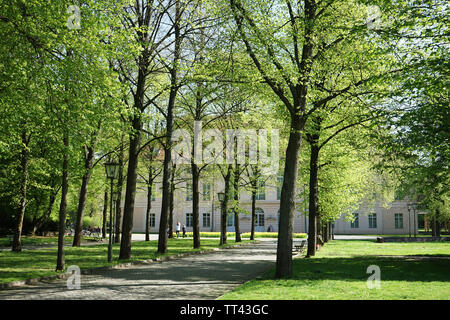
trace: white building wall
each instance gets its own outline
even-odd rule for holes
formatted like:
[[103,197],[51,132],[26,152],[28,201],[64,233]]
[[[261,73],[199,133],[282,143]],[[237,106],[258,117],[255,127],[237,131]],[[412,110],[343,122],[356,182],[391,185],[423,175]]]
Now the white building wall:
[[[407,208],[407,200],[399,200],[393,202],[388,208],[382,207],[379,203],[373,206],[363,205],[355,212],[359,214],[359,228],[351,228],[351,223],[343,216],[334,223],[334,234],[408,234],[411,223],[411,232],[414,233],[413,213],[410,220]],[[200,194],[200,231],[220,231],[220,204],[217,198],[217,190],[223,191],[223,182],[221,182],[211,188],[211,196],[215,201],[203,201]],[[277,190],[275,182],[268,181],[266,184],[266,195],[265,200],[256,200],[256,207],[261,208],[264,212],[264,227],[259,229],[267,231],[270,225],[275,232],[278,232],[279,206],[279,200],[277,200]],[[192,201],[186,201],[186,190],[185,185],[179,185],[174,200],[174,227],[179,220],[181,224],[186,224],[186,213],[192,213]],[[138,191],[136,198],[133,222],[133,232],[145,232],[145,218],[147,203],[147,197],[145,191]],[[299,199],[294,216],[294,233],[303,233],[307,232],[308,219],[302,212],[303,207]],[[157,185],[155,199],[152,203],[151,213],[155,214],[155,225],[151,227],[150,232],[155,233],[159,232],[160,215],[161,207],[161,193]],[[240,226],[241,232],[249,232],[251,225],[251,218],[250,214],[240,214]],[[240,205],[250,213],[251,211],[251,202],[250,195],[247,191],[242,191],[240,197]],[[395,228],[395,213],[403,213],[403,228]],[[377,224],[376,228],[369,228],[369,213],[377,213]],[[211,224],[208,228],[203,226],[203,213],[212,213],[211,218]],[[192,227],[188,227],[186,231],[192,231]],[[202,193],[202,185],[200,182],[200,190]]]

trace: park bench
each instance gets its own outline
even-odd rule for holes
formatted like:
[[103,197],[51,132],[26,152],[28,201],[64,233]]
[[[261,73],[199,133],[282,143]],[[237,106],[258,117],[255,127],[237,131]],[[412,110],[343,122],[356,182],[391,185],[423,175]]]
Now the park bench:
[[306,246],[306,240],[303,240],[299,242],[294,242],[293,245],[293,250],[292,248],[293,253],[297,254],[301,254],[304,250]]
[[92,236],[93,237],[95,241],[102,241],[102,236],[101,232],[91,232],[90,236]]

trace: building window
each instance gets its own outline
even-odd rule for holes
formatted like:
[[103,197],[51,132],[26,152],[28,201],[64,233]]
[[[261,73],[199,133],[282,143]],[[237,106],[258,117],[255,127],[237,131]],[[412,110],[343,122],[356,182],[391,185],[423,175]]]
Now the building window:
[[396,213],[395,216],[395,228],[398,229],[403,229],[403,214],[401,213]]
[[193,227],[193,214],[191,213],[186,213],[186,227]]
[[369,214],[368,219],[369,217],[369,228],[377,228],[377,217],[376,213],[373,213]]
[[209,184],[203,184],[203,201],[210,201],[210,197],[211,191],[210,193],[211,187],[211,185]]
[[351,223],[351,228],[359,228],[359,215],[358,213],[354,213],[353,215],[354,219]]
[[256,200],[264,200],[266,199],[265,194],[265,182],[263,181],[259,181],[258,184],[256,196]]
[[257,208],[256,211],[256,226],[263,227],[264,227],[264,222],[265,224],[264,217],[264,212],[261,208]]
[[277,178],[277,200],[280,200],[281,198],[281,192],[283,181],[283,176],[281,176]]
[[234,212],[230,212],[229,214],[228,212],[227,219],[227,227],[231,227],[235,226],[235,216]]
[[150,227],[155,227],[155,218],[156,220],[155,215],[154,213],[150,213]]
[[187,183],[186,188],[186,201],[192,201],[192,193],[193,193],[192,189],[192,185],[191,183]]
[[211,214],[209,213],[203,213],[203,227],[210,227],[211,225]]
[[155,195],[155,191],[153,190],[152,189],[151,200],[151,201],[155,201],[156,199]]

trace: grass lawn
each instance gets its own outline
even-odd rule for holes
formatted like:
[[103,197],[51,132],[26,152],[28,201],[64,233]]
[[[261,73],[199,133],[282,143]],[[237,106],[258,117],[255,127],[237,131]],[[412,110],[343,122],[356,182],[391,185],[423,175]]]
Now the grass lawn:
[[[65,248],[65,258],[66,268],[71,265],[78,265],[82,270],[86,269],[113,265],[126,262],[144,260],[155,258],[166,255],[172,255],[221,247],[217,240],[202,240],[200,249],[192,250],[192,240],[184,239],[169,239],[168,244],[168,253],[163,255],[157,253],[157,241],[146,242],[146,241],[133,242],[132,247],[132,258],[129,260],[122,260],[118,261],[118,257],[120,249],[120,243],[113,246],[113,262],[107,263],[107,256],[108,244],[101,244],[92,246],[72,247]],[[46,276],[55,275],[57,252],[56,248],[29,250],[20,252],[4,251],[0,251],[0,283],[10,282],[20,280],[31,279]],[[235,244],[234,240],[228,239],[228,245]]]
[[[378,235],[370,234],[363,234],[363,236],[367,236],[382,237],[409,237],[409,234],[382,234]],[[432,237],[432,235],[430,234],[417,234],[417,237]],[[445,237],[449,236],[447,233],[443,232],[441,232],[441,237]],[[412,232],[411,237],[414,238],[414,234]]]
[[[57,245],[58,241],[58,237],[56,236],[50,236],[52,237],[44,236],[22,236],[21,238],[22,246],[35,246],[51,244]],[[0,240],[0,248],[11,247],[10,240],[9,238],[5,237],[1,237]],[[73,241],[73,236],[66,236],[64,240],[65,240],[65,244],[67,244],[71,245]],[[92,237],[86,236],[82,236],[82,241],[85,241],[91,239],[95,239]]]
[[[335,240],[324,246],[313,259],[298,258],[293,260],[293,275],[290,279],[274,280],[274,270],[266,272],[261,278],[253,280],[239,287],[220,299],[253,299],[272,300],[281,299],[286,300],[341,299],[364,300],[375,299],[379,300],[384,299],[398,300],[403,299],[450,299],[450,260],[442,257],[450,258],[450,243],[377,243],[373,241],[353,241]],[[367,268],[371,265],[379,265],[381,276],[381,289],[368,289],[367,284],[368,277],[373,273],[367,274]],[[419,260],[418,257],[402,258],[380,256],[408,255],[412,256],[423,255],[440,259]]]

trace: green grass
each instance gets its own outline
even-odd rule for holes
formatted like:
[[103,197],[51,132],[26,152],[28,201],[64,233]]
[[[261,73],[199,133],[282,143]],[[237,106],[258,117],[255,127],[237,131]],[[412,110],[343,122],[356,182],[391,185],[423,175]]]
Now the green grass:
[[[58,240],[57,236],[46,237],[48,236],[22,236],[21,238],[22,246],[35,246],[52,244],[57,245]],[[11,246],[10,242],[11,240],[10,239],[6,237],[2,237],[1,239],[0,237],[0,247],[5,248],[5,247],[9,247]],[[65,236],[65,244],[72,244],[73,240],[73,236]],[[87,241],[85,240],[93,239],[93,237],[82,236],[82,241]]]
[[[258,299],[267,300],[284,299],[288,300],[341,299],[367,300],[374,299],[378,300],[387,299],[393,300],[406,299],[450,299],[450,259],[435,259],[423,260],[388,257],[379,257],[387,255],[423,255],[437,257],[450,257],[450,243],[376,243],[372,241],[351,241],[335,240],[324,246],[315,257],[307,259],[301,258],[293,260],[293,276],[285,279],[274,280],[274,270],[265,273],[261,278],[253,280],[225,295],[220,299],[242,299],[247,300]],[[368,275],[367,268],[371,265],[376,265],[380,267],[381,277],[381,289],[368,289],[367,284]]]
[[[362,234],[362,236],[366,236],[383,237],[409,237],[409,234],[380,234],[378,235],[374,234]],[[417,234],[417,237],[432,237],[432,235],[430,234]],[[441,237],[445,237],[449,235],[447,234],[442,232],[441,235]],[[411,237],[414,238],[414,234],[412,232]]]
[[[278,237],[278,233],[276,232],[255,232],[255,239],[260,238],[276,238]],[[220,232],[200,232],[200,237],[203,238],[219,238],[220,236]],[[307,237],[307,233],[295,233],[293,238],[305,238]],[[234,239],[235,237],[235,233],[233,232],[227,232],[227,239]],[[250,232],[246,232],[241,234],[241,238],[250,238]],[[190,232],[185,233],[188,237],[192,237],[194,233]]]
[[[133,242],[132,247],[132,256],[130,260],[122,260],[118,261],[118,257],[120,249],[120,243],[113,246],[113,262],[107,263],[107,244],[102,244],[90,246],[72,247],[65,248],[65,262],[66,268],[71,265],[76,265],[83,269],[94,268],[113,265],[121,263],[138,261],[156,258],[162,256],[198,251],[220,247],[217,240],[202,240],[200,249],[192,249],[192,240],[184,239],[169,239],[168,244],[168,254],[157,254],[157,241],[146,242],[146,241]],[[29,250],[20,252],[4,251],[0,251],[0,283],[36,278],[58,274],[54,271],[56,266],[57,248],[49,248],[45,249]],[[227,245],[236,244],[230,238]]]

